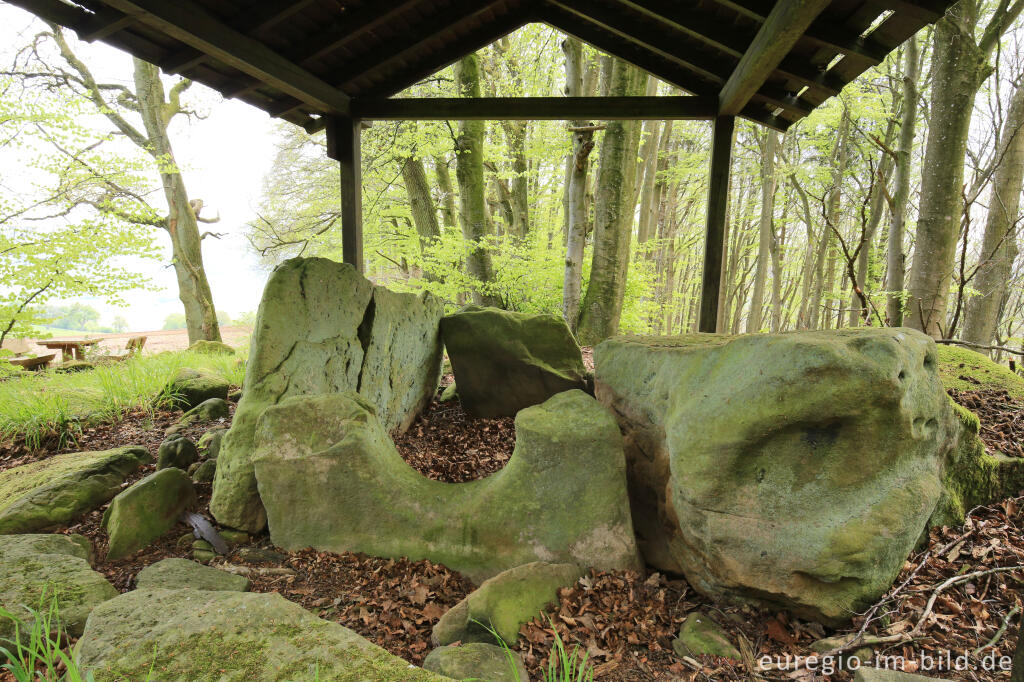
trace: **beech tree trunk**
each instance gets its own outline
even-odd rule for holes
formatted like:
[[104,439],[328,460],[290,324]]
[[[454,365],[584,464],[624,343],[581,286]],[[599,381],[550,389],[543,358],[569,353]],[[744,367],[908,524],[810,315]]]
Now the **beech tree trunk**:
[[410,203],[410,210],[415,228],[419,237],[421,248],[440,235],[440,229],[436,213],[430,193],[430,186],[422,159],[409,157],[404,160],[402,167],[402,175]]
[[994,172],[988,214],[976,273],[972,285],[979,293],[967,301],[963,333],[963,340],[988,346],[995,336],[1000,311],[1018,252],[1018,240],[1021,221],[1020,200],[1024,175],[1024,87],[1018,86],[1015,90],[1001,136],[1001,145],[996,160],[997,165]]
[[903,247],[912,169],[911,158],[914,142],[918,108],[918,83],[919,58],[916,35],[906,42],[905,47],[899,146],[896,154],[894,186],[887,246],[887,269],[886,288],[889,293],[887,305],[888,325],[897,327],[903,325],[904,309],[903,298],[906,256]]
[[[469,250],[466,256],[466,273],[477,281],[473,296],[474,302],[479,305],[501,307],[501,300],[492,289],[494,276],[490,253],[481,242],[490,233],[485,193],[486,189],[483,161],[483,144],[485,132],[485,122],[477,120],[460,122],[460,133],[456,141],[456,174],[459,186],[460,206],[460,218],[463,236],[467,241]],[[456,67],[459,94],[464,97],[481,97],[481,88],[479,58],[474,53],[460,59]]]
[[774,131],[766,131],[762,152],[761,173],[761,203],[759,223],[759,246],[750,308],[746,328],[747,333],[761,332],[763,324],[763,302],[774,229],[774,199],[775,189],[774,168],[778,137]]
[[[594,246],[589,284],[581,309],[579,332],[580,343],[592,345],[617,333],[624,299],[634,212],[640,125],[635,121],[613,121],[608,123],[602,145],[595,200]],[[613,59],[608,87],[611,96],[638,96],[646,89],[647,74],[619,59]]]
[[134,63],[135,92],[149,144],[148,152],[158,161],[162,184],[169,211],[165,227],[172,241],[173,264],[177,278],[180,299],[184,307],[190,344],[200,340],[220,341],[221,337],[212,295],[204,267],[201,248],[201,238],[196,214],[190,202],[182,176],[176,164],[166,125],[177,111],[166,101],[164,89],[156,66],[135,58]]
[[[589,121],[573,120],[573,147],[568,163],[567,185],[565,189],[566,201],[566,252],[563,282],[563,316],[570,328],[575,332],[578,325],[582,283],[582,271],[588,219],[586,196],[590,154],[594,146],[592,130],[588,130]],[[582,59],[582,43],[574,38],[568,38],[561,44],[565,55],[566,95],[572,97],[581,96],[584,86],[584,77]]]

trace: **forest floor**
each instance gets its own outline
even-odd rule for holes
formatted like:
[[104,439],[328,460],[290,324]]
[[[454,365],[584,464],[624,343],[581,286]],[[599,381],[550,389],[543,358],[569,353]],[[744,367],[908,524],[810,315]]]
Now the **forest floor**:
[[[807,664],[811,644],[825,636],[861,631],[864,637],[883,638],[871,656],[902,656],[901,670],[952,680],[1007,680],[1008,672],[997,670],[1000,662],[1008,662],[1016,646],[1024,572],[993,570],[1024,564],[1024,497],[973,510],[964,528],[932,529],[926,545],[908,559],[890,594],[866,615],[855,617],[851,628],[836,631],[774,611],[716,603],[695,592],[682,576],[624,571],[593,572],[559,593],[559,601],[544,617],[524,626],[517,646],[534,680],[539,680],[557,630],[569,649],[578,644],[597,668],[595,679],[612,681],[679,680],[852,680],[852,672]],[[254,592],[277,592],[324,618],[343,624],[397,655],[419,665],[430,649],[430,630],[444,612],[468,594],[475,586],[460,574],[436,563],[312,551],[282,552],[263,535],[213,563],[232,564],[249,575]],[[512,419],[479,420],[467,416],[457,402],[433,403],[396,444],[404,459],[428,477],[448,482],[479,479],[503,467],[511,455],[515,437]],[[133,588],[135,575],[144,567],[167,557],[191,558],[191,530],[181,523],[144,551],[120,561],[105,561],[107,538],[100,526],[101,509],[58,532],[86,534],[96,546],[99,570],[122,592]],[[155,455],[166,429],[179,419],[180,411],[136,412],[117,423],[85,428],[73,450],[96,450],[132,444],[142,445]],[[673,652],[671,643],[688,613],[701,610],[722,625],[744,656],[743,662],[707,657],[682,659]],[[1018,430],[1024,405],[1002,394],[958,392],[955,398],[978,412],[990,447],[1022,438]],[[71,449],[27,450],[22,443],[0,444],[0,470]],[[940,670],[928,665],[947,657],[953,668],[965,653],[966,670]],[[208,514],[209,484],[198,488],[203,512]],[[185,433],[196,440],[208,425],[196,425]],[[152,472],[152,464],[136,473],[130,483]],[[917,628],[911,642],[894,641]],[[986,662],[994,663],[995,670],[984,670]]]

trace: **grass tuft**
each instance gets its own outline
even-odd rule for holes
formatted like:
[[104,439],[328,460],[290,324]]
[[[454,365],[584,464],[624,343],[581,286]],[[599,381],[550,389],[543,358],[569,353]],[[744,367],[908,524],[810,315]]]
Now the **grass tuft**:
[[41,680],[58,682],[92,682],[93,676],[79,668],[77,656],[68,654],[61,645],[62,631],[58,607],[58,595],[55,589],[44,589],[40,597],[38,609],[26,608],[31,618],[27,631],[22,630],[26,625],[14,614],[0,607],[0,619],[12,621],[14,628],[14,635],[10,641],[0,639],[0,660],[7,659],[0,669],[8,671],[16,682],[34,682]]
[[37,448],[56,440],[59,447],[73,446],[83,426],[117,420],[128,412],[139,409],[153,410],[168,403],[171,397],[167,392],[167,384],[180,368],[192,368],[223,378],[233,385],[242,385],[245,369],[240,355],[211,355],[182,351],[134,357],[115,364],[100,365],[92,369],[66,373],[52,371],[37,373],[24,372],[0,382],[0,441],[24,439],[28,447]]

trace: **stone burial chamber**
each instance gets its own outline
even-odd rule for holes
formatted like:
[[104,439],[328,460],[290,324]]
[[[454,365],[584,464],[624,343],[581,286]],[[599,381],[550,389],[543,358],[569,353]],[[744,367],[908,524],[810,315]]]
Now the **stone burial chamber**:
[[505,468],[483,479],[464,483],[446,483],[427,479],[403,461],[371,405],[355,393],[290,398],[266,410],[256,424],[253,461],[260,494],[267,508],[271,540],[289,551],[312,547],[322,550],[364,552],[371,555],[431,559],[459,571],[478,582],[510,568],[537,561],[564,562],[602,569],[640,568],[630,515],[621,435],[611,414],[586,393],[575,390],[556,395],[543,403],[520,411],[516,418],[516,447]]
[[266,285],[253,333],[243,392],[232,425],[221,446],[210,509],[220,524],[254,533],[266,528],[266,514],[258,492],[251,458],[256,421],[266,409],[291,397],[356,392],[371,402],[385,431],[404,431],[433,396],[439,379],[442,353],[439,325],[444,305],[429,294],[396,293],[372,284],[351,266],[320,258],[295,258],[277,267]]
[[596,394],[601,402],[613,410],[624,433],[633,519],[645,560],[659,569],[682,572],[696,589],[708,595],[786,608],[807,617],[838,624],[877,599],[889,588],[944,496],[943,475],[948,458],[955,449],[961,428],[938,377],[935,343],[923,334],[908,329],[861,329],[731,337],[702,334],[668,338],[618,337],[596,347]]

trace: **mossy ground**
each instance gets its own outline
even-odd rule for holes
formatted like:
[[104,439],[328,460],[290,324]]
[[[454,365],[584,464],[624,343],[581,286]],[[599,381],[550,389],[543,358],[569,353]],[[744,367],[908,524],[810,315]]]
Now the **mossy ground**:
[[1024,379],[1013,372],[1009,368],[994,362],[986,356],[969,349],[947,345],[938,345],[938,352],[940,377],[945,388],[966,391],[974,391],[990,389],[1004,389],[1017,400],[1024,400]]

